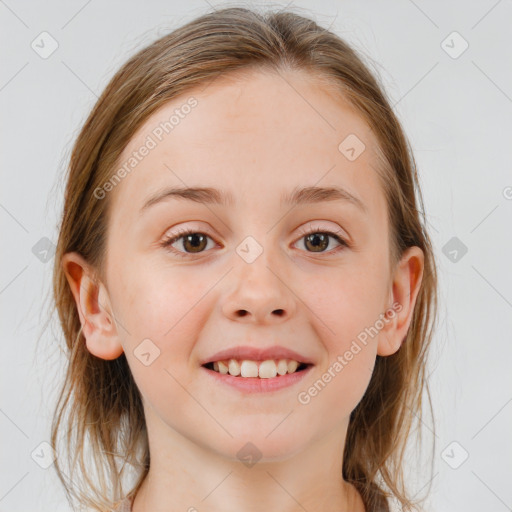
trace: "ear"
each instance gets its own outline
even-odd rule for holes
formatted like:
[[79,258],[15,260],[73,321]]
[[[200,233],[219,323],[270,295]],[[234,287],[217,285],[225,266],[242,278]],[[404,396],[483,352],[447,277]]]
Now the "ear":
[[72,252],[63,255],[61,265],[73,294],[82,327],[82,331],[86,340],[87,349],[94,355],[100,358],[108,360],[117,359],[123,352],[123,348],[120,342],[116,323],[114,321],[111,304],[106,287],[95,278],[95,274],[93,270],[80,254]]
[[424,263],[424,253],[418,246],[408,247],[397,265],[391,282],[392,286],[389,295],[390,303],[388,307],[387,321],[379,336],[377,354],[381,356],[391,355],[398,351],[406,336],[412,318],[417,296],[419,291],[423,275]]

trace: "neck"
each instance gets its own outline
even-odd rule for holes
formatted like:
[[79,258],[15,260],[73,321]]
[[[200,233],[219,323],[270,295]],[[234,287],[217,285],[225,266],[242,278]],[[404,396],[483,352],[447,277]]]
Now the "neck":
[[[318,510],[329,512],[365,512],[361,497],[354,486],[344,481],[342,477],[342,457],[346,431],[346,426],[342,433],[336,429],[320,439],[316,439],[292,455],[269,459],[262,456],[253,466],[237,459],[230,458],[206,446],[197,444],[162,422],[161,418],[146,416],[151,459],[150,469],[133,502],[132,512],[168,512],[171,504],[173,510],[220,512],[278,510],[285,512],[300,512]],[[240,446],[246,445],[241,441]]]

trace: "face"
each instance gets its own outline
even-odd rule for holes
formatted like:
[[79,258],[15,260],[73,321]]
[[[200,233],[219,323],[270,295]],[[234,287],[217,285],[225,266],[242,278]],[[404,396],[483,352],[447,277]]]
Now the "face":
[[[109,194],[112,209],[109,221],[105,286],[116,324],[118,338],[143,398],[147,421],[164,425],[195,444],[234,459],[244,443],[251,441],[267,459],[286,457],[333,431],[346,429],[351,412],[362,398],[370,380],[382,332],[361,341],[361,332],[374,325],[391,306],[387,206],[375,169],[376,142],[368,126],[345,101],[333,95],[303,72],[276,74],[255,71],[244,75],[223,77],[181,96],[151,116],[130,142],[119,159],[120,166],[136,152],[147,153]],[[221,382],[200,365],[219,351],[242,345],[259,348],[278,346],[293,350],[313,363],[303,377],[294,384],[272,392],[248,392]],[[340,188],[357,199],[350,200],[338,194],[298,203],[281,201],[303,187]],[[224,205],[199,194],[197,200],[171,195],[154,199],[167,189],[188,187],[212,188],[228,199]],[[172,131],[162,132],[162,124],[179,110]],[[157,144],[148,151],[138,151],[149,142],[148,135]],[[195,102],[192,108],[182,108],[192,96]],[[310,390],[322,378],[325,385]]]

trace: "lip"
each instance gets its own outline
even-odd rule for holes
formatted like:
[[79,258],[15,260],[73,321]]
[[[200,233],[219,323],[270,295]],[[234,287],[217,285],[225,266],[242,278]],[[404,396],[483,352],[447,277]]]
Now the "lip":
[[269,360],[290,359],[295,360],[300,363],[305,363],[312,366],[315,362],[310,358],[282,346],[272,346],[263,349],[249,346],[238,346],[232,348],[224,349],[201,361],[200,364],[204,365],[208,363],[233,359],[240,361],[244,360],[261,361]]
[[199,368],[217,382],[227,385],[244,393],[274,392],[298,383],[312,370],[313,366],[309,365],[303,370],[294,372],[293,374],[286,374],[282,376],[277,376],[273,378],[245,377],[237,377],[227,374],[220,373],[202,366]]

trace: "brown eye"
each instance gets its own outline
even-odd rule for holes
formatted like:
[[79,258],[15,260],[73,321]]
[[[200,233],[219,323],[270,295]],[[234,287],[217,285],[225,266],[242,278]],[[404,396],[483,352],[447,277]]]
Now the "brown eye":
[[[204,252],[204,249],[207,247],[208,239],[212,239],[209,236],[203,233],[190,230],[180,231],[177,235],[169,237],[162,242],[162,246],[172,252],[184,257],[188,254],[194,254]],[[172,247],[175,243],[177,247]]]
[[[303,242],[307,252],[314,253],[324,253],[332,254],[336,253],[344,248],[348,247],[348,245],[343,238],[331,231],[321,231],[318,229],[314,229],[306,232],[302,232],[302,238],[299,240],[305,240]],[[338,247],[330,250],[326,250],[329,246],[331,239],[335,240],[338,244]]]
[[200,233],[196,233],[192,234],[189,234],[183,237],[182,246],[189,252],[200,252],[206,247],[207,243],[207,237]]
[[315,233],[309,235],[305,237],[305,247],[310,248],[314,252],[322,252],[328,247],[329,243],[329,235],[321,233]]

